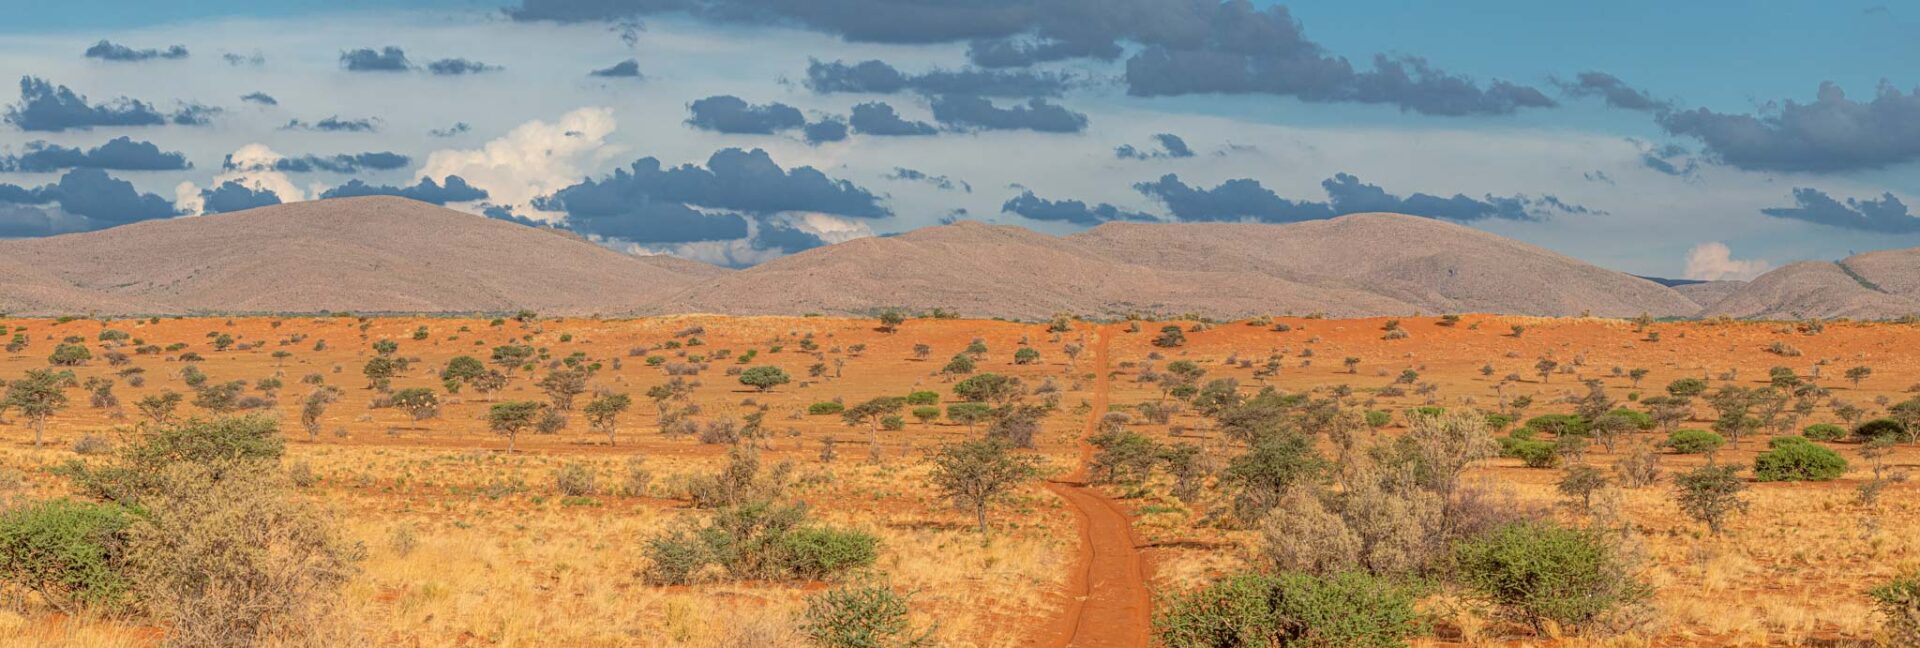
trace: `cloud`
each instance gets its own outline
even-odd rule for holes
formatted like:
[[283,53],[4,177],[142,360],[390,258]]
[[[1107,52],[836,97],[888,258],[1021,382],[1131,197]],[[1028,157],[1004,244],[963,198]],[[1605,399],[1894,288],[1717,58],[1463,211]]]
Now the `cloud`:
[[1123,210],[1105,202],[1093,207],[1079,200],[1055,201],[1039,198],[1031,191],[1027,191],[1007,201],[1002,206],[1002,212],[1013,213],[1032,220],[1065,222],[1082,225],[1094,225],[1110,221],[1155,221],[1152,216],[1142,213]]
[[[113,177],[98,169],[74,169],[64,174],[57,182],[34,188],[0,183],[0,210],[6,213],[0,224],[0,235],[17,236],[35,236],[98,229],[140,221],[174,216],[178,214],[169,202],[157,195],[139,193],[131,183]],[[59,214],[51,213],[39,207],[57,205]]]
[[65,86],[57,86],[45,80],[30,76],[21,78],[21,102],[8,107],[6,119],[24,131],[44,131],[57,132],[72,129],[88,130],[94,127],[159,125],[167,122],[169,117],[155,109],[151,104],[123,97],[108,103],[95,105]]
[[851,65],[838,61],[829,63],[812,59],[807,72],[806,86],[819,94],[835,92],[889,94],[904,91],[912,91],[930,95],[958,94],[1009,97],[1054,96],[1061,94],[1070,84],[1070,78],[1063,74],[1025,71],[969,70],[954,71],[936,70],[916,75],[903,73],[883,61],[870,60]]
[[1697,244],[1688,251],[1684,278],[1709,281],[1728,280],[1749,280],[1762,274],[1770,268],[1770,264],[1763,260],[1732,260],[1730,248],[1719,241]]
[[[241,147],[224,158],[221,171],[209,183],[210,187],[217,188],[231,181],[255,193],[270,193],[283,202],[294,202],[305,200],[307,195],[281,168],[287,166],[298,166],[298,162],[288,163],[288,158],[259,143],[253,143]],[[176,210],[184,214],[200,214],[208,212],[207,193],[193,182],[187,181],[177,184],[174,190]]]
[[970,184],[964,181],[957,181],[943,175],[932,175],[918,170],[901,167],[895,167],[892,172],[885,176],[886,179],[927,183],[944,190],[962,189],[967,193],[973,193]]
[[992,130],[1031,130],[1040,132],[1075,133],[1083,131],[1087,126],[1087,116],[1037,98],[1006,108],[997,107],[986,99],[975,96],[942,96],[932,101],[932,109],[935,120],[950,127]]
[[383,72],[406,71],[413,67],[400,47],[388,46],[377,51],[370,48],[365,48],[341,52],[339,60],[343,68],[349,71],[364,72]]
[[810,144],[816,144],[842,141],[848,138],[849,128],[846,122],[838,118],[828,118],[805,125],[803,132],[804,138]]
[[768,2],[764,0],[522,0],[520,6],[504,10],[512,20],[564,22],[629,21],[662,13],[685,12],[715,20],[755,24],[786,23],[841,36],[851,41],[897,43],[931,43],[1008,36],[1024,29],[1031,13],[1026,2],[902,2],[895,0],[839,0],[823,2]]
[[1762,214],[1774,217],[1803,221],[1833,227],[1891,234],[1907,234],[1920,232],[1920,221],[1901,200],[1887,192],[1878,199],[1859,199],[1849,198],[1842,202],[1817,189],[1807,188],[1795,188],[1792,193],[1796,203],[1794,207],[1761,209]]
[[250,55],[243,55],[236,53],[225,53],[221,55],[222,60],[232,66],[238,67],[245,65],[259,66],[264,65],[266,61],[264,56],[257,51]]
[[977,40],[970,43],[968,53],[969,60],[976,65],[987,68],[1001,68],[1024,67],[1046,62],[1080,58],[1091,58],[1106,61],[1116,60],[1123,52],[1119,44],[1110,39],[1103,40],[1099,38],[1080,40],[1003,38],[987,40]]
[[637,60],[628,59],[608,67],[591,71],[588,76],[608,78],[629,78],[638,79],[643,78]]
[[323,172],[354,174],[365,170],[372,171],[403,169],[411,162],[408,156],[391,152],[366,152],[354,154],[337,154],[328,156],[308,155],[297,157],[281,157],[267,161],[252,161],[253,167],[243,168],[233,155],[228,155],[222,165],[225,170],[268,170],[294,173]]
[[443,184],[425,176],[412,186],[371,185],[357,179],[323,192],[320,198],[329,198],[371,196],[398,196],[437,205],[484,200],[488,198],[487,192],[472,186],[459,176],[451,175],[444,177]]
[[152,49],[142,49],[138,50],[106,40],[102,40],[85,50],[84,57],[117,62],[135,62],[156,59],[183,59],[189,55],[188,50],[182,45],[173,45],[164,50]]
[[1662,114],[1657,121],[1668,133],[1696,138],[1704,144],[1706,151],[1725,164],[1748,170],[1825,173],[1881,168],[1920,159],[1920,90],[1907,94],[1883,82],[1870,102],[1851,101],[1836,83],[1822,82],[1815,102],[1803,104],[1790,100],[1767,106],[1757,115],[1719,113],[1703,108]]
[[577,182],[616,150],[608,147],[607,140],[617,127],[611,108],[593,107],[570,111],[553,122],[537,120],[529,121],[474,149],[445,149],[430,153],[420,171],[423,178],[456,175],[487,192],[493,203],[521,212],[534,211],[533,202],[536,197],[547,195]]
[[471,126],[465,122],[457,122],[446,128],[429,130],[429,134],[434,137],[451,137],[471,131]]
[[806,120],[799,109],[777,102],[764,105],[752,105],[737,97],[729,95],[719,95],[696,100],[689,105],[691,116],[686,123],[700,129],[723,133],[742,134],[766,134],[802,127]]
[[262,105],[275,106],[279,105],[277,99],[263,92],[256,91],[239,97],[244,102],[256,103]]
[[463,58],[449,58],[430,62],[427,66],[428,71],[435,75],[443,76],[472,74],[502,70],[500,66],[489,65],[484,63]]
[[1617,77],[1603,72],[1590,71],[1579,74],[1574,81],[1559,81],[1555,82],[1567,96],[1579,98],[1599,96],[1610,106],[1629,110],[1650,111],[1662,111],[1671,108],[1670,103],[1654,99],[1643,90],[1633,88]]
[[207,214],[229,212],[281,204],[281,198],[270,190],[252,188],[239,181],[229,180],[215,187],[202,191],[200,195],[202,212]]
[[329,132],[373,132],[378,130],[377,118],[367,118],[343,119],[336,115],[311,123],[298,119],[290,120],[281,130],[303,130]]
[[1549,195],[1536,198],[1522,195],[1473,198],[1460,193],[1447,198],[1418,192],[1401,198],[1375,185],[1367,184],[1349,174],[1341,173],[1320,183],[1328,198],[1327,202],[1287,200],[1252,179],[1231,179],[1211,189],[1189,186],[1172,173],[1156,181],[1137,183],[1134,189],[1165,204],[1175,219],[1185,221],[1249,221],[1281,223],[1323,219],[1345,214],[1369,212],[1392,212],[1462,222],[1492,219],[1528,221],[1542,220],[1554,213],[1585,214],[1600,213]]
[[1161,133],[1153,136],[1158,143],[1162,150],[1156,151],[1142,150],[1129,144],[1120,146],[1115,149],[1116,158],[1141,160],[1171,158],[1189,158],[1195,155],[1182,138],[1169,133]]
[[854,106],[851,112],[850,123],[855,131],[864,134],[880,136],[914,136],[935,134],[937,130],[933,125],[923,122],[906,120],[899,116],[891,105],[883,102],[869,102]]
[[28,142],[25,152],[19,155],[0,156],[0,172],[48,172],[71,168],[85,168],[150,171],[191,169],[183,153],[162,151],[157,145],[123,136],[91,149],[72,148],[40,141]]
[[1679,177],[1692,177],[1697,171],[1699,164],[1688,149],[1679,145],[1670,144],[1663,146],[1651,148],[1642,153],[1639,161],[1642,166],[1662,174]]
[[[693,233],[714,234],[722,224],[730,228],[735,221],[694,220],[697,210],[717,210],[766,217],[788,212],[814,212],[859,218],[876,218],[891,215],[874,194],[845,180],[833,180],[812,167],[803,166],[784,171],[764,150],[723,149],[712,154],[704,168],[691,164],[665,169],[655,157],[643,158],[603,179],[588,179],[535,201],[536,209],[567,212],[567,220],[576,230],[588,233],[620,233],[616,238],[635,240],[671,237],[685,239]],[[652,228],[664,228],[663,233],[649,233]]]

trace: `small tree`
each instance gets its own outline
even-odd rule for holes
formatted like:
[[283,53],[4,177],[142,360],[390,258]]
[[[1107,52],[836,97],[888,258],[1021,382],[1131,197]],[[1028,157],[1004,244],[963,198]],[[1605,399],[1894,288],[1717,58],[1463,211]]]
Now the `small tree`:
[[760,392],[767,392],[777,386],[789,383],[791,379],[787,372],[777,366],[758,366],[744,370],[738,377],[738,383],[754,388]]
[[439,375],[443,381],[453,381],[461,383],[471,383],[486,373],[487,369],[481,361],[470,356],[462,355],[451,359]]
[[562,413],[571,411],[575,397],[587,391],[589,372],[584,368],[555,370],[536,384],[547,394],[554,410]]
[[885,396],[872,399],[841,411],[843,419],[850,426],[865,424],[870,428],[870,446],[877,449],[878,432],[881,420],[886,416],[893,415],[905,406],[906,402],[902,397]]
[[941,371],[949,376],[970,374],[974,371],[975,365],[974,361],[964,353],[960,354],[956,354],[945,367]]
[[1872,368],[1865,366],[1858,366],[1847,369],[1844,375],[1846,379],[1852,383],[1857,388],[1862,381],[1870,377],[1873,372]]
[[489,429],[508,438],[510,444],[506,450],[510,453],[514,451],[514,444],[519,433],[530,427],[535,423],[543,409],[543,404],[532,401],[512,401],[493,404],[489,411],[488,418]]
[[979,532],[984,535],[988,530],[988,510],[991,505],[1004,498],[1014,486],[1034,478],[1039,474],[1040,461],[1038,457],[1013,453],[1006,442],[996,439],[983,439],[945,445],[930,458],[933,465],[930,479],[935,487],[958,506],[973,512]]
[[1508,616],[1528,624],[1543,634],[1548,622],[1575,628],[1596,623],[1623,606],[1635,604],[1647,598],[1651,589],[1631,576],[1629,564],[1623,561],[1600,530],[1565,528],[1545,521],[1527,521],[1507,524],[1484,536],[1455,546],[1455,568],[1467,587]]
[[69,403],[65,390],[73,380],[71,373],[40,369],[27,371],[25,377],[8,383],[4,402],[5,408],[18,410],[27,420],[34,431],[34,444],[37,448],[42,444],[44,431],[47,421]]
[[340,393],[337,388],[330,386],[321,386],[312,392],[304,399],[301,414],[301,424],[308,434],[310,441],[316,441],[322,424],[322,420],[328,407],[338,399]]
[[1580,511],[1591,510],[1591,499],[1593,494],[1608,485],[1608,480],[1602,471],[1588,464],[1577,464],[1567,468],[1561,479],[1556,484],[1557,490],[1571,501],[1577,501]]
[[1695,520],[1706,524],[1713,535],[1721,535],[1725,521],[1733,513],[1745,511],[1749,505],[1741,496],[1747,485],[1737,475],[1738,467],[1706,465],[1674,477],[1676,502],[1684,513]]
[[629,395],[622,393],[602,392],[585,407],[583,411],[593,429],[608,434],[609,445],[614,445],[618,417],[631,407],[632,400]]
[[87,347],[76,344],[59,344],[49,358],[49,363],[56,366],[78,366],[83,364],[92,357]]
[[136,407],[141,413],[155,423],[166,424],[172,422],[175,411],[185,398],[180,394],[167,389],[160,393],[147,396],[136,402]]
[[391,398],[392,405],[405,411],[417,422],[436,417],[440,403],[439,399],[432,389],[423,387],[416,387],[401,390],[395,393]]
[[880,330],[887,333],[894,333],[905,322],[906,318],[905,314],[898,310],[889,309],[883,312],[879,316]]
[[1177,325],[1169,325],[1161,328],[1161,333],[1152,340],[1152,344],[1159,347],[1168,348],[1178,347],[1184,345],[1186,341],[1183,329]]

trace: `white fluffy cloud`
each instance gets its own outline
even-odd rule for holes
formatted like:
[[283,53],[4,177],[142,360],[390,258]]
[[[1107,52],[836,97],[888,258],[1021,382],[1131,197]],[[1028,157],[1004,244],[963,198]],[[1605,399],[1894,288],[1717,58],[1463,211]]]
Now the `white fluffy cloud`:
[[531,205],[533,199],[578,182],[620,149],[608,145],[607,138],[617,129],[612,109],[601,107],[587,107],[568,112],[555,122],[529,121],[476,149],[451,149],[435,151],[429,155],[417,177],[438,178],[455,175],[488,192],[489,202],[514,207],[515,212],[550,221],[559,219],[560,214],[535,211]]
[[1705,242],[1697,245],[1690,249],[1686,258],[1685,278],[1700,280],[1749,280],[1767,271],[1772,266],[1768,261],[1758,259],[1734,260],[1729,246],[1719,242]]
[[[274,163],[285,157],[263,144],[251,142],[231,153],[232,168],[212,177],[208,187],[217,187],[229,181],[237,181],[254,190],[269,190],[276,194],[283,203],[307,200],[307,192],[299,188],[285,172],[273,170]],[[175,204],[184,214],[197,215],[204,213],[204,201],[201,195],[201,187],[190,181],[184,181],[175,186]],[[316,197],[321,189],[316,185],[313,193]]]

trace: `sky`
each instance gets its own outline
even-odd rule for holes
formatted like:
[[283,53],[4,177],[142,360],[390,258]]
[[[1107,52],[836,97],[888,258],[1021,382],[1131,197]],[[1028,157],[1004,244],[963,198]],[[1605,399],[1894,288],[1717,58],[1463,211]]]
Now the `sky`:
[[1791,262],[1920,244],[1920,7],[1870,2],[1539,3],[1501,0],[1296,2],[1185,0],[339,0],[152,2],[73,0],[9,8],[0,30],[0,238],[43,236],[334,196],[398,194],[489,217],[570,230],[611,248],[743,267],[830,243],[970,219],[1066,234],[1110,221],[1289,223],[1363,211],[1398,211],[1482,229],[1625,272],[1670,278],[1743,279]]

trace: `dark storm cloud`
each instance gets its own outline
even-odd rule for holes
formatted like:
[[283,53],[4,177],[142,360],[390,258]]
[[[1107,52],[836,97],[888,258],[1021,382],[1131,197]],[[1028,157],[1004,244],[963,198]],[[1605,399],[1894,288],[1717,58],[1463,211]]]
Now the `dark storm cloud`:
[[0,156],[0,172],[48,172],[71,168],[86,168],[151,171],[158,170],[181,170],[191,168],[184,155],[178,152],[166,152],[150,142],[137,141],[123,135],[92,149],[72,148],[40,141],[29,142],[25,147],[25,152],[15,155]]
[[689,104],[690,116],[686,123],[700,129],[723,133],[740,134],[766,134],[802,127],[805,123],[805,118],[799,110],[791,106],[775,102],[764,105],[753,105],[738,97],[729,95],[718,95],[697,100]]
[[876,218],[892,215],[875,194],[848,181],[833,179],[809,166],[782,169],[764,150],[723,149],[711,155],[705,167],[690,164],[668,168],[652,157],[643,158],[603,179],[589,179],[534,201],[537,209],[568,212],[569,222],[600,222],[599,229],[614,230],[606,221],[643,217],[688,222],[686,214],[673,211],[673,206],[766,215],[784,212],[821,212],[853,217]]
[[348,71],[377,72],[407,71],[413,67],[400,47],[388,46],[378,50],[364,48],[342,52],[339,58],[341,66]]
[[777,250],[785,254],[791,254],[826,245],[825,241],[816,234],[781,223],[766,222],[760,224],[749,242],[752,248],[758,250]]
[[169,122],[169,117],[145,102],[123,97],[97,106],[65,86],[57,86],[45,80],[30,76],[21,78],[21,102],[8,107],[6,119],[22,130],[59,132],[71,129],[89,129],[94,127],[159,125]]
[[915,182],[923,182],[944,190],[960,189],[967,193],[973,193],[970,184],[964,181],[955,180],[943,175],[933,175],[914,169],[902,167],[895,167],[893,171],[884,177],[888,179]]
[[294,173],[325,172],[351,174],[366,170],[370,171],[393,170],[406,167],[410,162],[409,156],[391,152],[366,152],[354,154],[339,154],[327,156],[309,155],[297,157],[286,157],[276,160],[268,169],[242,169],[233,162],[231,155],[227,156],[222,165],[224,170],[270,170]]
[[1792,195],[1797,205],[1793,207],[1761,209],[1762,213],[1773,217],[1797,220],[1834,227],[1890,234],[1907,234],[1920,232],[1920,221],[1904,203],[1890,193],[1883,194],[1879,199],[1857,199],[1849,198],[1842,202],[1821,191],[1810,188],[1795,188]]
[[933,125],[923,122],[906,120],[899,116],[891,105],[883,102],[870,102],[854,106],[851,112],[850,123],[855,131],[864,134],[880,136],[907,136],[932,135],[938,131]]
[[1573,97],[1602,97],[1608,105],[1618,108],[1643,111],[1661,111],[1671,108],[1670,103],[1654,99],[1643,90],[1631,87],[1614,75],[1601,72],[1590,71],[1580,73],[1574,81],[1555,81],[1564,94]]
[[1134,189],[1165,204],[1175,219],[1185,221],[1250,221],[1280,223],[1323,219],[1345,214],[1367,212],[1393,212],[1463,222],[1491,219],[1538,221],[1555,212],[1579,214],[1599,213],[1552,196],[1485,196],[1477,199],[1460,193],[1447,198],[1418,192],[1402,197],[1343,173],[1321,182],[1328,201],[1297,201],[1284,198],[1252,179],[1234,179],[1210,189],[1187,185],[1171,173],[1156,181],[1137,183]]
[[942,96],[932,101],[932,109],[935,120],[950,127],[964,129],[1007,130],[1031,130],[1040,132],[1075,133],[1083,131],[1088,123],[1087,116],[1037,98],[1005,108],[997,107],[985,98],[974,96]]
[[660,202],[644,199],[640,202],[622,205],[615,211],[568,211],[568,227],[578,232],[639,243],[657,244],[740,239],[749,235],[746,219],[737,214],[728,213],[706,214],[677,202]]
[[1060,95],[1069,85],[1071,79],[1061,74],[1021,71],[971,70],[952,71],[936,70],[921,74],[907,74],[882,61],[870,60],[850,65],[840,61],[828,62],[813,60],[808,67],[806,86],[819,94],[840,92],[886,94],[908,91],[931,95],[958,94],[1009,97],[1051,96]]
[[969,42],[972,61],[984,67],[1018,67],[1033,63],[1083,57],[1111,59],[1122,55],[1122,42],[1139,45],[1124,76],[1130,95],[1161,96],[1195,93],[1269,94],[1316,102],[1357,102],[1396,105],[1403,110],[1436,115],[1508,114],[1527,107],[1549,107],[1556,104],[1535,88],[1497,80],[1486,84],[1434,68],[1418,57],[1374,57],[1371,70],[1360,70],[1309,39],[1284,5],[1258,8],[1246,0],[1109,0],[1098,2],[1063,0],[792,0],[525,0],[507,13],[518,20],[626,21],[666,12],[682,12],[716,21],[795,26],[841,36],[848,41],[916,44]]
[[229,180],[216,187],[205,189],[200,192],[203,203],[203,211],[208,214],[229,212],[281,204],[282,200],[275,192],[264,188],[258,189],[251,188],[237,181]]
[[398,196],[441,206],[453,202],[466,202],[486,199],[488,195],[486,191],[470,186],[461,176],[449,175],[444,178],[444,184],[435,182],[432,178],[422,178],[413,186],[400,187],[387,185],[370,185],[357,179],[323,192],[321,198],[372,196]]
[[1032,191],[1027,191],[1003,203],[1002,211],[1019,215],[1032,220],[1065,222],[1082,225],[1094,225],[1110,221],[1152,221],[1157,219],[1143,213],[1127,211],[1106,203],[1091,206],[1079,200],[1053,201],[1037,197]]
[[373,132],[377,130],[377,118],[367,118],[344,119],[337,116],[331,116],[312,123],[297,119],[290,120],[281,130],[305,130],[329,132]]
[[426,67],[431,74],[446,76],[471,74],[502,70],[501,67],[463,58],[450,58],[437,60],[429,63]]
[[593,77],[614,78],[642,78],[637,60],[629,59],[605,68],[594,70],[588,74]]
[[84,51],[84,57],[117,62],[135,62],[156,59],[183,59],[189,55],[188,50],[182,45],[173,45],[164,50],[154,49],[136,49],[106,40],[102,40]]
[[849,128],[846,122],[837,118],[829,118],[808,124],[802,129],[806,141],[811,144],[842,141],[848,138]]
[[1169,158],[1189,158],[1195,155],[1182,138],[1169,133],[1154,134],[1154,138],[1162,149],[1158,151],[1145,150],[1129,145],[1123,145],[1115,149],[1116,158],[1143,160]]
[[1803,104],[1790,100],[1766,107],[1757,115],[1720,113],[1703,108],[1661,114],[1658,122],[1669,133],[1697,138],[1714,158],[1737,169],[1820,173],[1881,168],[1920,159],[1920,90],[1907,94],[1888,84],[1881,83],[1873,100],[1864,102],[1849,99],[1836,83],[1822,82],[1815,102]]
[[279,105],[277,99],[263,92],[256,91],[242,96],[240,99],[244,102],[256,103],[262,105],[275,106]]
[[63,231],[82,231],[177,215],[172,203],[157,195],[139,193],[131,183],[115,178],[98,169],[76,169],[66,173],[55,183],[35,188],[0,183],[0,203],[18,206],[58,205],[61,212],[84,220],[60,220],[48,215],[48,222],[62,222]]
[[501,205],[485,204],[481,213],[488,218],[510,222],[531,227],[560,229],[551,224],[514,213],[510,207]]

